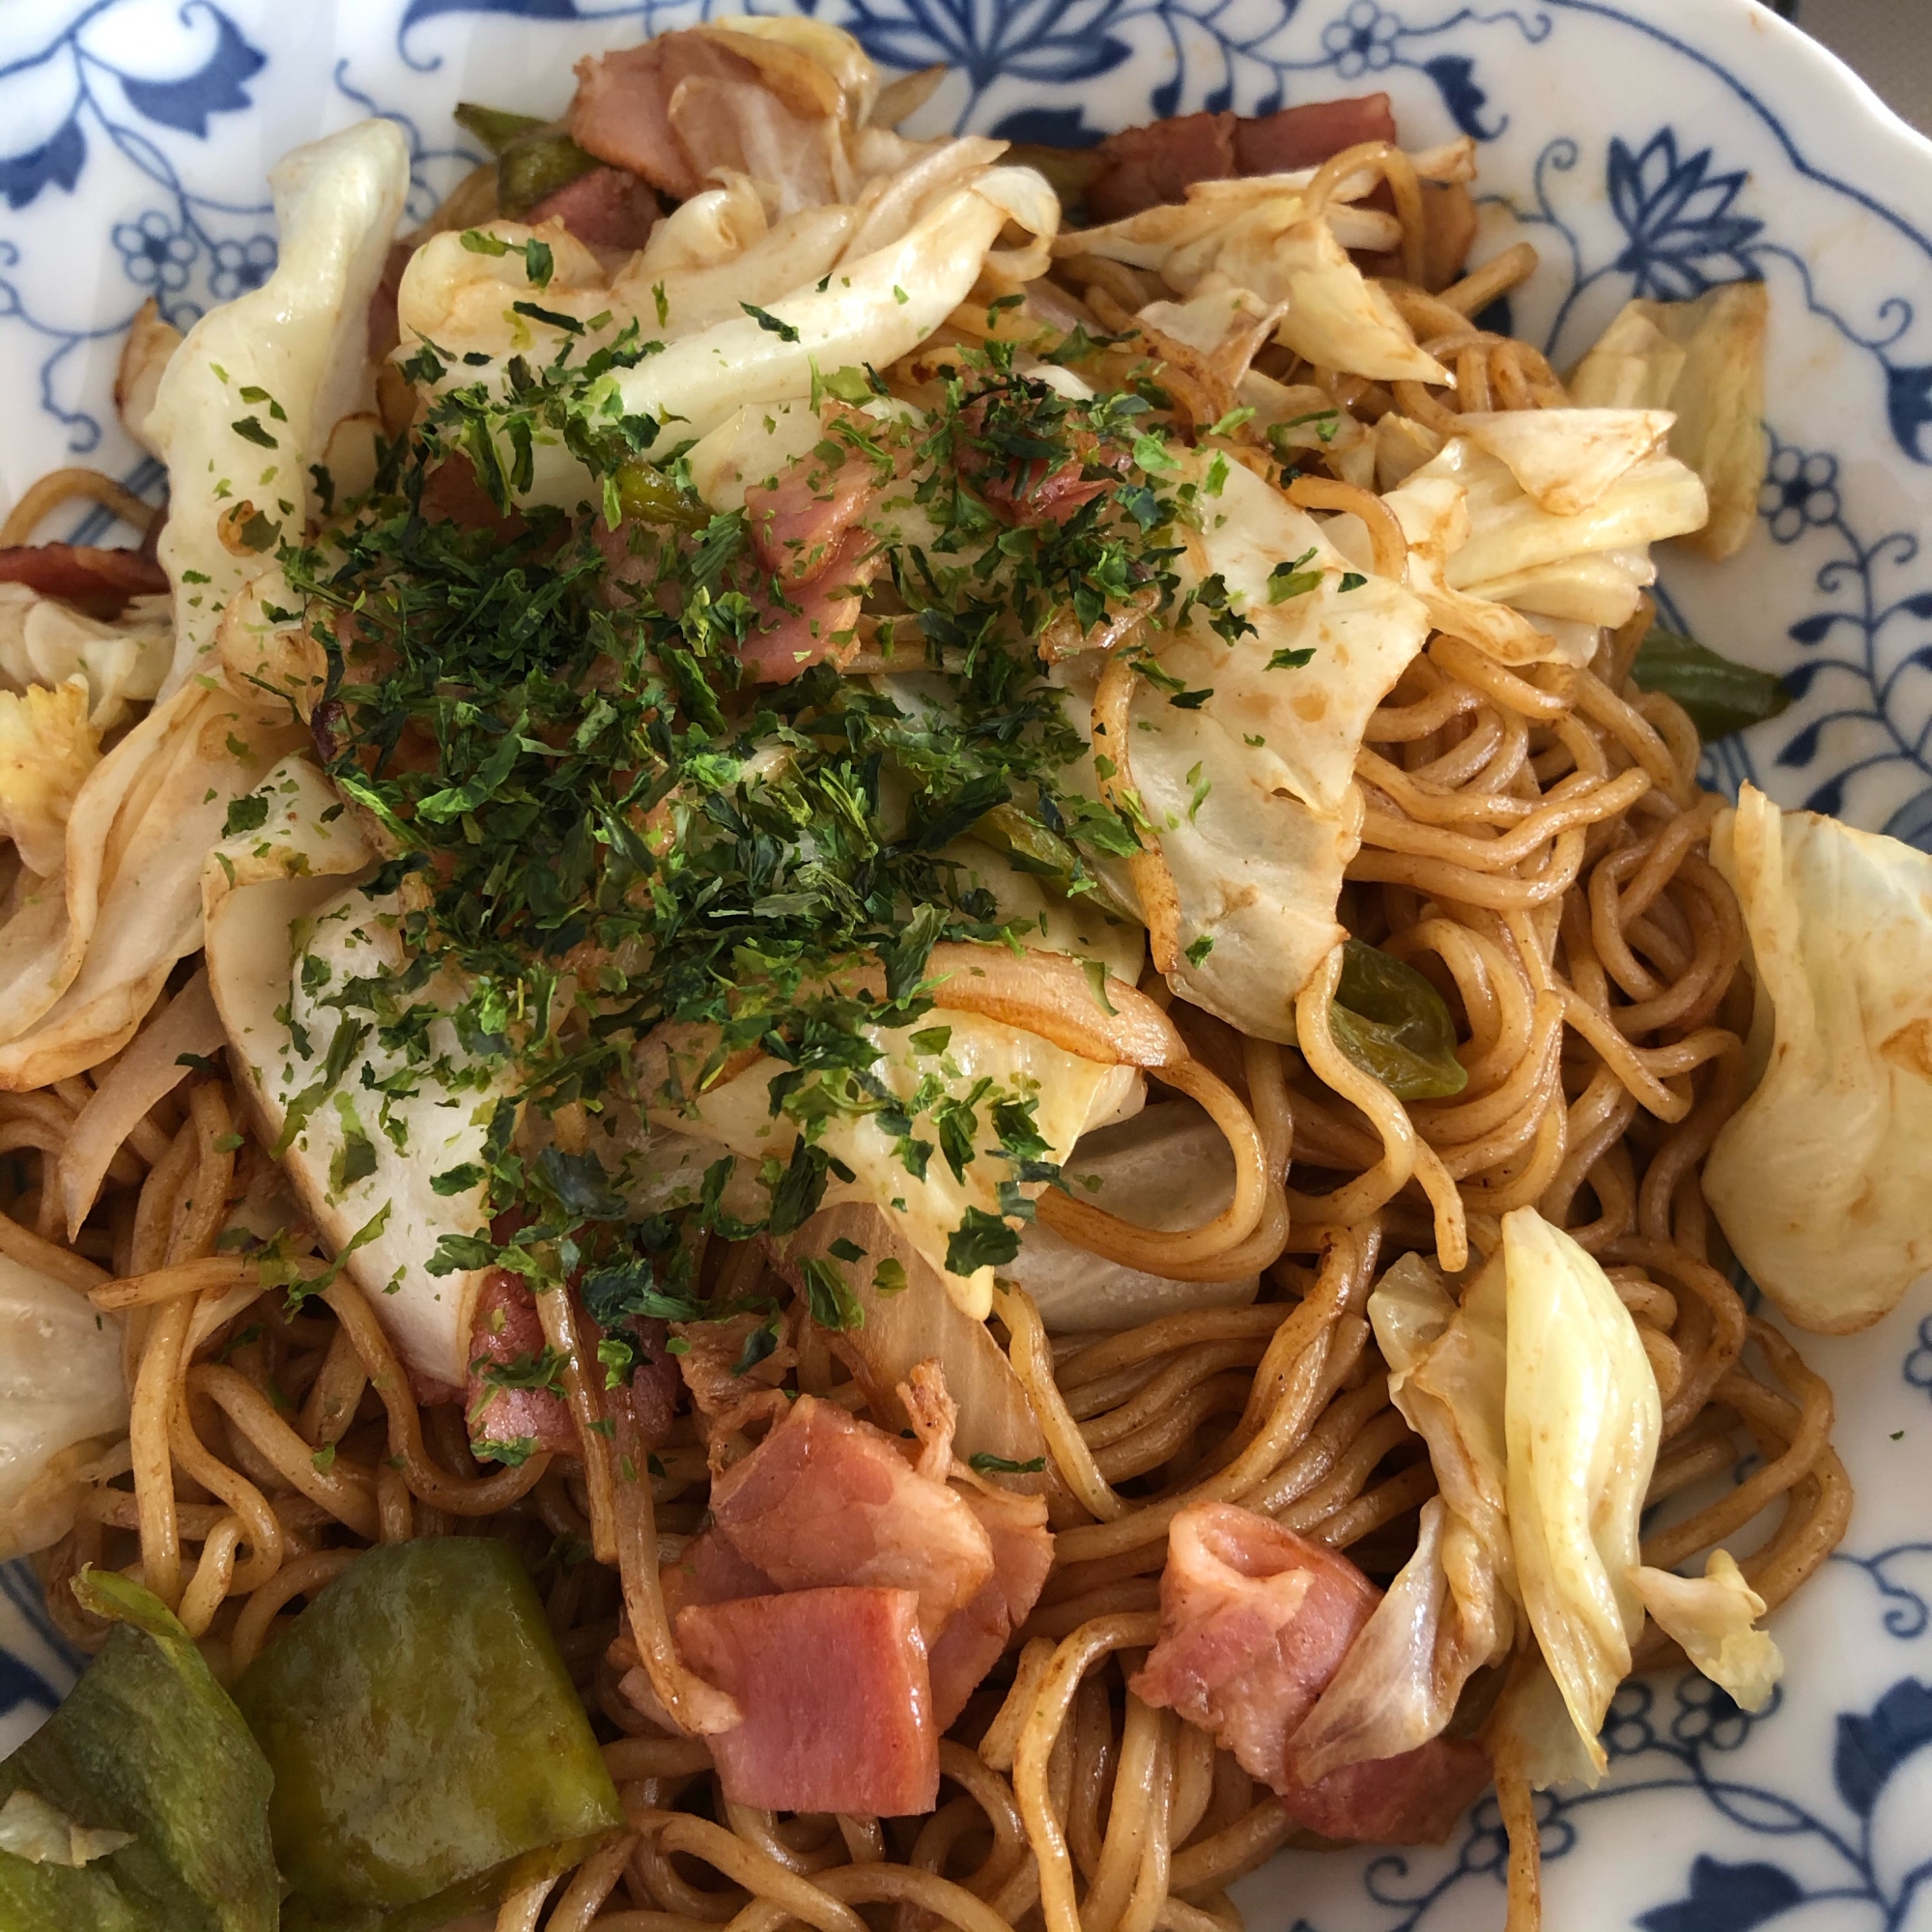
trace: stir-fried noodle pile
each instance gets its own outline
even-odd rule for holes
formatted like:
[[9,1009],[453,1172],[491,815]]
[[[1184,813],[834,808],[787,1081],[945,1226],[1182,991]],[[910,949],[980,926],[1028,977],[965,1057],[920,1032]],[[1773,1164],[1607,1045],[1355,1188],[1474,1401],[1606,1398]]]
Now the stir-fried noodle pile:
[[[1383,1585],[1406,1561],[1437,1481],[1425,1444],[1396,1408],[1365,1304],[1388,1266],[1414,1252],[1453,1276],[1499,1252],[1502,1216],[1530,1206],[1597,1259],[1636,1325],[1663,1415],[1649,1505],[1666,1502],[1642,1559],[1663,1569],[1781,1510],[1742,1572],[1767,1605],[1783,1602],[1833,1548],[1852,1506],[1825,1384],[1739,1299],[1699,1182],[1705,1153],[1743,1095],[1751,996],[1739,906],[1708,853],[1719,800],[1698,786],[1698,732],[1676,704],[1629,681],[1648,603],[1583,665],[1515,665],[1437,629],[1370,716],[1353,767],[1360,834],[1340,900],[1347,932],[1427,977],[1453,1019],[1462,1091],[1406,1101],[1335,1043],[1347,951],[1335,945],[1293,1001],[1293,1047],[1244,1034],[1169,990],[1182,950],[1177,886],[1151,838],[1127,858],[1153,962],[1106,1010],[1019,964],[933,998],[941,1019],[970,1009],[1151,1077],[1152,1105],[1200,1108],[1233,1151],[1224,1207],[1179,1229],[1146,1229],[1077,1187],[1039,1195],[1037,1223],[1089,1253],[1183,1284],[1262,1279],[1252,1302],[1211,1301],[1122,1326],[1051,1335],[1023,1287],[992,1293],[992,1332],[1038,1420],[1055,1552],[1043,1594],[940,1747],[941,1803],[927,1818],[781,1817],[726,1802],[696,1712],[707,1690],[678,1650],[659,1576],[705,1525],[712,1474],[751,1450],[769,1415],[682,1412],[655,1444],[611,1387],[569,1293],[535,1296],[575,1447],[479,1465],[462,1404],[424,1401],[367,1295],[300,1216],[269,1245],[277,1163],[219,1059],[196,958],[176,967],[160,1015],[110,1061],[0,1101],[0,1250],[127,1318],[128,1439],[89,1466],[74,1526],[43,1560],[50,1613],[84,1651],[105,1634],[66,1587],[86,1565],[137,1569],[228,1674],[245,1668],[300,1605],[375,1545],[453,1534],[505,1538],[526,1558],[621,1796],[629,1831],[572,1872],[514,1895],[498,1927],[750,1932],[796,1918],[827,1932],[938,1920],[975,1932],[1236,1928],[1228,1887],[1297,1837],[1294,1820],[1212,1735],[1126,1689],[1155,1639],[1168,1524],[1191,1502],[1235,1502],[1350,1558]],[[1072,252],[996,312],[997,278],[882,384],[918,400],[992,341],[1062,341],[1077,327],[1105,344],[1080,368],[1103,391],[1152,372],[1170,430],[1282,484],[1296,506],[1358,516],[1382,579],[1410,567],[1403,525],[1336,457],[1390,412],[1449,437],[1463,415],[1563,406],[1566,388],[1536,350],[1471,321],[1533,269],[1524,246],[1433,293],[1420,285],[1428,233],[1414,164],[1385,143],[1349,150],[1317,173],[1308,204],[1364,169],[1385,182],[1400,232],[1381,288],[1456,386],[1342,375],[1272,346],[1255,366],[1324,397],[1325,434],[1282,451],[1227,420],[1234,394],[1209,359],[1137,317],[1163,291],[1147,270]],[[780,1307],[774,1359],[787,1385],[902,1434],[902,1414],[765,1238],[690,1226],[692,1296]],[[1139,669],[1117,649],[1092,688],[1095,742],[1127,747],[1101,793],[1127,802]],[[1514,1842],[1513,1924],[1535,1913],[1534,1804],[1521,1773],[1502,1765],[1498,1803]],[[64,471],[14,519],[27,529],[66,492],[128,508],[101,478]],[[1479,1673],[1451,1728],[1474,1736],[1504,1673]],[[543,1130],[567,1151],[583,1146],[583,1108],[564,1105]],[[890,668],[891,646],[867,633],[847,675]],[[1677,1657],[1653,1623],[1634,1651],[1638,1669]],[[648,1678],[654,1716],[618,1686],[628,1670]]]

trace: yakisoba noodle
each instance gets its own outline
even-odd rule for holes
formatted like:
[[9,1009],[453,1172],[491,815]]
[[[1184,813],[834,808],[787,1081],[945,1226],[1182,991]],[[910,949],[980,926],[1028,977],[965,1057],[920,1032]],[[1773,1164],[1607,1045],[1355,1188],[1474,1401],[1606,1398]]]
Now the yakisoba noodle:
[[[1634,1320],[1663,1407],[1652,1503],[1716,1484],[1722,1492],[1645,1544],[1644,1561],[1666,1569],[1780,1504],[1778,1524],[1741,1568],[1769,1605],[1790,1595],[1839,1541],[1852,1504],[1824,1382],[1737,1297],[1700,1189],[1700,1163],[1742,1094],[1750,994],[1738,904],[1706,851],[1718,802],[1697,785],[1698,735],[1680,709],[1628,682],[1648,605],[1583,667],[1512,667],[1438,632],[1369,719],[1355,771],[1363,803],[1341,912],[1349,933],[1427,973],[1451,1000],[1467,1085],[1451,1098],[1402,1102],[1332,1043],[1343,950],[1335,947],[1294,998],[1295,1048],[1246,1036],[1171,993],[1179,901],[1157,846],[1130,858],[1153,967],[1102,1012],[1079,969],[1009,963],[941,986],[939,1008],[981,1011],[1101,1061],[1134,1065],[1206,1113],[1232,1151],[1228,1204],[1189,1228],[1149,1231],[1071,1192],[1043,1195],[1038,1220],[1088,1253],[1186,1283],[1264,1278],[1252,1306],[1186,1308],[1110,1333],[1052,1337],[1023,1289],[995,1295],[994,1324],[1044,1436],[1056,1543],[1050,1579],[991,1682],[940,1747],[941,1804],[928,1818],[785,1817],[726,1803],[703,1737],[668,1734],[623,1694],[610,1652],[620,1624],[665,1712],[694,1725],[719,1694],[679,1655],[658,1577],[706,1520],[708,1456],[688,1413],[654,1453],[606,1393],[566,1294],[536,1297],[581,1452],[482,1472],[458,1407],[422,1405],[368,1297],[298,1236],[274,1283],[216,1238],[273,1166],[227,1080],[211,1065],[178,1085],[142,1037],[84,1074],[0,1098],[1,1250],[125,1317],[131,1410],[127,1442],[95,1464],[72,1530],[43,1560],[49,1613],[86,1650],[105,1634],[66,1587],[86,1565],[132,1566],[228,1671],[245,1667],[292,1611],[376,1545],[471,1531],[507,1538],[536,1563],[559,1538],[590,1552],[551,1576],[545,1606],[565,1661],[602,1732],[630,1830],[571,1872],[514,1893],[497,1914],[498,1932],[696,1932],[806,1923],[825,1932],[936,1920],[972,1932],[1234,1932],[1227,1888],[1296,1836],[1279,1803],[1206,1733],[1125,1689],[1155,1637],[1168,1523],[1190,1502],[1238,1503],[1387,1576],[1402,1564],[1435,1481],[1425,1447],[1392,1406],[1365,1304],[1391,1260],[1416,1249],[1453,1272],[1497,1250],[1501,1216],[1531,1205],[1598,1259]],[[1389,411],[1451,435],[1462,412],[1559,407],[1566,391],[1535,349],[1469,322],[1534,269],[1523,243],[1435,294],[1418,286],[1426,242],[1423,190],[1411,158],[1383,141],[1350,149],[1317,170],[1310,205],[1366,169],[1388,185],[1403,272],[1381,280],[1398,312],[1457,385],[1381,384],[1275,355],[1278,376],[1314,382],[1350,424]],[[1160,288],[1148,270],[1078,254],[979,332],[1014,333],[1037,317],[1125,332]],[[1288,493],[1302,507],[1361,517],[1378,576],[1404,581],[1407,540],[1380,497],[1341,477],[1301,473]],[[1537,1920],[1536,1826],[1527,1784],[1503,1770],[1512,1932]],[[1124,807],[1132,790],[1131,662],[1118,649],[1098,679],[1094,728],[1122,752],[1102,792]],[[698,1236],[699,1281],[789,1298],[759,1243]],[[858,1411],[865,1396],[799,1307],[797,1388]],[[29,494],[4,541],[76,496],[129,512],[109,479],[70,469]],[[288,1275],[328,1284],[292,1315],[283,1304]],[[1635,1660],[1647,1669],[1677,1654],[1652,1625]],[[63,1204],[99,1194],[70,1243]],[[164,1006],[150,1032],[188,1024]],[[206,997],[181,973],[176,1003]]]

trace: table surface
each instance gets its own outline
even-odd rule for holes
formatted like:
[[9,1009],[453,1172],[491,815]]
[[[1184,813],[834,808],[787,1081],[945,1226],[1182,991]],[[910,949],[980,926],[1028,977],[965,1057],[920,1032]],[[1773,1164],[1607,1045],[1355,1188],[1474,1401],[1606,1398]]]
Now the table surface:
[[1932,134],[1932,0],[1777,0],[1777,9],[1845,60],[1902,116],[1921,130]]

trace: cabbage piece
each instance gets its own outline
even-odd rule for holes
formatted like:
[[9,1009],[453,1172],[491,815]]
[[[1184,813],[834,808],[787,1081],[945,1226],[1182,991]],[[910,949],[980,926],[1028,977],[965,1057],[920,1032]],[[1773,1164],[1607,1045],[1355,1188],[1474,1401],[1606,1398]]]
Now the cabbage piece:
[[[1374,489],[1378,431],[1341,410],[1327,392],[1311,384],[1285,384],[1252,368],[1242,375],[1235,392],[1238,405],[1254,411],[1253,422],[1276,455],[1292,462],[1297,450],[1320,454],[1346,480]],[[1425,461],[1440,447],[1439,438],[1418,461]],[[1392,411],[1384,420],[1398,420]]]
[[0,1561],[44,1548],[71,1529],[79,1488],[78,1469],[112,1436],[125,1431],[129,1408],[120,1371],[121,1318],[99,1317],[81,1293],[17,1261],[0,1255]]
[[1130,918],[1114,916],[1095,893],[1068,895],[1055,889],[1055,882],[1030,869],[1023,870],[983,837],[966,837],[948,845],[939,856],[960,867],[954,880],[960,889],[983,888],[993,895],[999,923],[1022,927],[1028,951],[1056,952],[1103,965],[1109,978],[1131,986],[1138,984],[1147,952],[1145,929]]
[[1359,847],[1354,794],[1335,815],[1318,814],[1274,781],[1276,775],[1253,749],[1204,713],[1173,709],[1159,692],[1144,688],[1133,699],[1129,774],[1176,893],[1176,935],[1166,976],[1176,992],[1236,1027],[1264,1038],[1293,1043],[1294,994],[1345,933],[1335,915],[1346,866]]
[[78,673],[86,677],[89,695],[88,721],[97,733],[107,733],[128,721],[133,704],[156,696],[173,651],[173,624],[168,599],[156,596],[138,597],[112,622],[93,618],[55,598],[43,597],[23,583],[0,583],[0,690],[62,684]]
[[[953,1452],[963,1460],[984,1455],[1009,1464],[1028,1465],[1044,1453],[1043,1437],[1024,1388],[985,1323],[961,1310],[934,1267],[907,1237],[896,1218],[869,1203],[848,1201],[815,1213],[780,1250],[784,1264],[792,1270],[809,1258],[838,1268],[865,1320],[838,1337],[838,1350],[867,1382],[867,1398],[880,1415],[893,1413],[894,1392],[922,1361],[938,1359],[947,1392],[958,1407]],[[843,1251],[846,1244],[861,1251],[856,1263]]]
[[1465,413],[1459,418],[1459,433],[1504,464],[1521,489],[1551,516],[1574,516],[1598,504],[1612,485],[1665,441],[1674,418],[1661,410],[1576,409]]
[[1417,1546],[1290,1745],[1295,1776],[1311,1782],[1349,1763],[1400,1754],[1440,1733],[1473,1671],[1507,1655],[1517,1628],[1516,1562],[1507,1511],[1506,1380],[1506,1290],[1503,1259],[1495,1257],[1470,1286],[1459,1308],[1434,1265],[1410,1253],[1391,1266],[1369,1298],[1368,1311],[1390,1374],[1391,1401],[1427,1443],[1441,1493],[1424,1508]]
[[[453,363],[440,382],[501,387],[510,357],[532,348],[550,355],[567,339],[562,328],[510,313],[510,301],[523,298],[585,322],[608,310],[602,328],[570,339],[586,348],[634,321],[665,349],[611,376],[610,395],[624,411],[657,418],[664,449],[704,437],[745,405],[803,401],[811,394],[815,372],[894,362],[923,342],[965,298],[985,267],[1019,279],[1040,272],[1060,207],[1044,180],[1029,169],[989,165],[1001,146],[973,136],[927,151],[901,144],[904,172],[870,185],[857,204],[804,209],[767,229],[751,202],[721,200],[656,257],[647,248],[611,284],[559,230],[543,229],[554,259],[548,283],[531,284],[523,244],[535,232],[516,223],[491,225],[507,249],[501,256],[467,251],[459,235],[438,236],[417,252],[404,275],[398,307],[406,343],[419,335],[453,353],[489,355],[491,366]],[[583,472],[560,442],[539,444],[528,499],[572,506],[586,494]],[[1033,240],[1015,250],[996,246],[1009,223]]]
[[[852,1180],[831,1176],[822,1202],[862,1201],[889,1210],[905,1238],[937,1269],[958,1307],[978,1321],[991,1311],[995,1268],[1011,1260],[1019,1239],[1007,1221],[1014,1183],[1031,1196],[1040,1183],[1025,1179],[1026,1163],[1004,1151],[1000,1137],[1024,1116],[1041,1146],[1025,1158],[1059,1163],[1090,1124],[1113,1117],[1136,1086],[1137,1069],[1089,1061],[1019,1028],[967,1011],[944,1009],[908,1028],[863,1027],[860,1034],[880,1051],[869,1075],[905,1106],[924,1081],[963,1110],[952,1115],[957,1170],[944,1137],[919,1176],[876,1112],[831,1114],[813,1144],[852,1171]],[[691,1099],[681,1098],[702,1062],[688,1065],[666,1046],[665,1058],[646,1065],[642,1084],[653,1121],[717,1143],[749,1163],[789,1162],[799,1142],[792,1119],[772,1109],[769,1087],[788,1069],[766,1056]],[[930,1110],[913,1122],[916,1135],[930,1135]]]
[[66,823],[74,799],[99,755],[99,737],[89,720],[89,689],[86,677],[76,675],[56,686],[35,685],[20,693],[0,691],[0,838],[12,838],[27,870],[44,879],[58,871],[64,863]]
[[1386,381],[1454,382],[1445,369],[1421,349],[1388,294],[1357,270],[1334,228],[1350,217],[1344,207],[1311,214],[1298,189],[1308,175],[1195,184],[1183,203],[1149,210],[1107,226],[1065,235],[1054,245],[1058,255],[1093,254],[1156,271],[1177,293],[1189,297],[1232,288],[1252,298],[1257,311],[1284,306],[1273,339],[1321,366]]
[[1107,749],[1138,797],[1178,895],[1177,931],[1156,937],[1156,957],[1178,992],[1236,1026],[1268,1038],[1292,1042],[1293,995],[1343,933],[1334,917],[1344,868],[1358,847],[1359,801],[1351,777],[1367,720],[1426,639],[1430,621],[1422,602],[1392,582],[1347,568],[1328,532],[1250,471],[1236,466],[1220,474],[1196,464],[1208,512],[1178,568],[1190,589],[1218,575],[1232,610],[1252,627],[1229,642],[1198,611],[1187,628],[1151,634],[1152,679],[1134,693],[1128,744]]
[[1719,285],[1690,302],[1632,301],[1622,310],[1570,378],[1570,392],[1577,405],[1671,410],[1677,416],[1669,438],[1671,452],[1698,473],[1710,497],[1710,516],[1704,529],[1687,537],[1693,547],[1718,559],[1737,554],[1751,534],[1770,456],[1765,418],[1765,345],[1769,315],[1769,291],[1761,281]]
[[58,875],[16,902],[0,935],[0,1090],[29,1090],[84,1070],[128,1044],[175,963],[202,943],[201,867],[219,838],[228,810],[303,733],[298,726],[258,723],[220,687],[194,684],[160,703],[91,769],[68,814],[64,867]]
[[278,539],[299,541],[310,515],[310,464],[319,462],[335,421],[367,406],[374,390],[367,361],[367,314],[409,187],[410,160],[406,141],[391,122],[372,119],[286,155],[270,173],[279,230],[278,266],[262,286],[206,314],[169,359],[142,430],[170,469],[170,515],[156,553],[175,586],[176,652],[162,694],[179,690],[212,648],[222,609],[242,584],[270,568]]
[[1502,1252],[1506,1284],[1506,1495],[1519,1590],[1537,1642],[1596,1774],[1607,1763],[1597,1736],[1615,1690],[1631,1666],[1631,1643],[1642,1626],[1643,1604],[1630,1574],[1637,1566],[1639,1520],[1661,1432],[1661,1402],[1634,1320],[1596,1262],[1576,1241],[1525,1207],[1504,1216]]
[[[1163,1230],[1188,1229],[1222,1211],[1233,1198],[1235,1174],[1226,1136],[1191,1103],[1166,1102],[1084,1135],[1064,1165],[1064,1179],[1071,1194],[1138,1226]],[[1183,1309],[1245,1305],[1258,1294],[1259,1275],[1213,1283],[1183,1283],[1091,1254],[1037,1220],[1024,1228],[1017,1257],[1001,1270],[1031,1293],[1049,1334],[1115,1331]]]
[[0,1851],[35,1864],[52,1864],[77,1870],[134,1842],[136,1833],[118,1830],[85,1827],[24,1785],[12,1792],[0,1808]]
[[[463,1046],[445,1013],[460,1003],[464,990],[452,968],[437,973],[419,992],[433,1063],[422,1067],[371,1035],[337,1050],[338,1033],[360,1023],[328,1002],[348,977],[402,962],[394,902],[342,890],[341,878],[363,868],[372,856],[350,813],[325,820],[335,796],[314,767],[291,759],[264,788],[272,815],[262,831],[223,844],[206,874],[210,983],[233,1050],[249,1069],[246,1092],[271,1142],[284,1143],[284,1168],[319,1231],[337,1255],[355,1244],[347,1264],[407,1363],[423,1375],[460,1388],[468,1371],[472,1311],[484,1270],[432,1274],[427,1266],[442,1236],[484,1236],[489,1216],[480,1166],[495,1107],[515,1085],[515,1067],[505,1059],[483,1060]],[[435,1178],[474,1166],[474,1177],[448,1194],[436,1191]],[[384,1096],[369,1086],[409,1068],[408,1093]],[[323,1092],[322,1071],[335,1048],[344,1069],[332,1092]]]
[[1843,1333],[1865,1327],[1895,1305],[1913,1280],[1932,1264],[1932,1228],[1924,1206],[1932,1180],[1932,858],[1902,842],[1808,812],[1783,812],[1748,784],[1735,811],[1722,814],[1713,831],[1712,857],[1738,895],[1750,942],[1758,991],[1748,1050],[1758,1085],[1719,1134],[1705,1167],[1705,1194],[1744,1266],[1791,1321],[1815,1332]]
[[[1585,661],[1595,641],[1533,624],[1529,616],[1593,627],[1621,625],[1634,613],[1642,590],[1656,579],[1648,544],[1702,526],[1708,504],[1696,474],[1668,454],[1642,453],[1662,420],[1654,412],[1633,412],[1634,420],[1613,426],[1605,411],[1535,411],[1536,427],[1527,431],[1501,417],[1477,417],[1480,439],[1460,434],[1385,496],[1410,544],[1410,585],[1427,605],[1433,624],[1513,665],[1548,660]],[[1538,497],[1582,504],[1573,512],[1554,513]]]
[[1326,217],[1313,216],[1291,225],[1278,240],[1268,270],[1257,278],[1257,293],[1289,303],[1274,339],[1318,366],[1386,382],[1405,380],[1437,384],[1451,383],[1448,372],[1420,347],[1386,291],[1363,275],[1339,242]]
[[1427,639],[1428,615],[1419,601],[1390,580],[1350,570],[1321,526],[1251,470],[1237,465],[1203,476],[1204,527],[1176,566],[1188,589],[1218,574],[1234,608],[1254,629],[1231,644],[1198,613],[1185,628],[1154,634],[1151,644],[1161,669],[1192,690],[1209,691],[1198,711],[1245,743],[1259,736],[1255,763],[1271,790],[1286,792],[1319,812],[1333,815],[1347,799],[1367,721]]
[[1783,1672],[1783,1658],[1772,1636],[1754,1627],[1768,1608],[1728,1552],[1719,1548],[1709,1554],[1702,1579],[1686,1578],[1646,1565],[1634,1568],[1631,1579],[1652,1619],[1683,1647],[1689,1660],[1702,1674],[1719,1685],[1747,1712],[1763,1710]]

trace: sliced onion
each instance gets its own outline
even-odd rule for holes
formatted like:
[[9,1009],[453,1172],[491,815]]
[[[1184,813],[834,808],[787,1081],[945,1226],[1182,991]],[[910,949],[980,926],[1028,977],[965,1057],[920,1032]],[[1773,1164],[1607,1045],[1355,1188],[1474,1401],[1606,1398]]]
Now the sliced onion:
[[179,1064],[181,1055],[213,1056],[225,1039],[204,967],[148,1025],[76,1116],[60,1156],[57,1173],[70,1240],[74,1237],[93,1208],[108,1167],[133,1128],[156,1103],[185,1079],[190,1069]]
[[[816,1212],[774,1256],[786,1272],[809,1258],[828,1256],[834,1241],[847,1240],[864,1252],[861,1262],[836,1261],[865,1313],[864,1323],[834,1338],[841,1353],[867,1387],[867,1397],[882,1416],[895,1413],[895,1390],[923,1359],[939,1360],[949,1393],[959,1408],[954,1449],[964,1459],[981,1453],[1022,1465],[1044,1454],[1041,1430],[1016,1375],[986,1326],[959,1310],[939,1274],[879,1208],[867,1203],[846,1202]],[[901,1292],[883,1294],[873,1284],[880,1263],[897,1261],[907,1285]]]
[[[1225,1134],[1197,1106],[1183,1102],[1152,1105],[1129,1121],[1085,1135],[1064,1167],[1070,1197],[1150,1231],[1185,1231],[1225,1211],[1235,1197],[1235,1165]],[[1023,1231],[1019,1255],[1007,1270],[1032,1296],[1049,1332],[1056,1334],[1121,1329],[1181,1311],[1246,1304],[1259,1293],[1259,1267],[1227,1280],[1189,1281],[1163,1274],[1150,1255],[1145,1266],[1094,1253],[1050,1225],[1044,1215]],[[1049,1214],[1065,1203],[1057,1197],[1041,1204]]]
[[1080,960],[1062,954],[1029,950],[1017,955],[1001,947],[948,943],[934,947],[927,968],[934,1005],[946,1009],[976,1012],[1033,1033],[1065,1050],[1101,1063],[1154,1067],[1174,1065],[1190,1058],[1185,1042],[1160,1006],[1117,979],[1096,982]]

